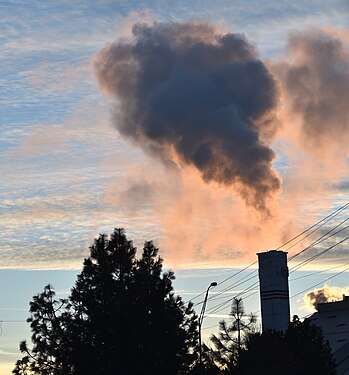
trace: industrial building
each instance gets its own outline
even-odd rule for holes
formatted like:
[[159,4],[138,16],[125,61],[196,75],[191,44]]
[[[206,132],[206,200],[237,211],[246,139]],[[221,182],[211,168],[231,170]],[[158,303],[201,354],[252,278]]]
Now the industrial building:
[[[289,273],[287,263],[287,252],[275,250],[258,253],[260,292],[260,296],[262,323],[262,331],[271,330],[286,331],[290,318],[289,287],[288,279]],[[325,340],[327,340],[332,350],[337,366],[337,371],[338,375],[349,375],[349,296],[344,296],[342,301],[322,303],[317,305],[317,312],[308,318],[315,325],[322,329]]]
[[349,374],[349,296],[343,296],[343,300],[334,302],[321,303],[317,305],[317,312],[310,317],[309,318],[314,325],[321,327],[324,336],[330,345],[337,364],[337,371],[338,375]]

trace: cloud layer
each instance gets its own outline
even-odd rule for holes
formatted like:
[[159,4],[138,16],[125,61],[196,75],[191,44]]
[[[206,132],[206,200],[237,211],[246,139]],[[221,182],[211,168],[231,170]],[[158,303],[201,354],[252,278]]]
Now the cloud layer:
[[[197,262],[230,261],[239,263],[255,258],[255,252],[276,247],[342,202],[336,187],[345,186],[348,118],[346,109],[348,65],[348,30],[331,27],[293,32],[284,59],[262,62],[254,46],[241,34],[229,34],[233,24],[226,23],[225,29],[198,22],[152,24],[155,19],[163,19],[146,11],[132,14],[122,22],[105,22],[105,28],[87,46],[84,42],[90,35],[84,31],[66,48],[60,44],[61,57],[39,55],[33,61],[30,50],[17,48],[19,53],[30,60],[8,61],[4,77],[8,91],[4,98],[1,154],[4,179],[1,228],[7,241],[2,241],[3,267],[18,267],[20,256],[25,260],[20,267],[51,267],[51,260],[56,257],[55,267],[78,267],[90,241],[100,231],[109,231],[115,226],[125,226],[134,238],[157,240],[167,260]],[[88,58],[111,38],[120,38],[99,55],[103,85],[115,98],[114,120],[123,136],[131,142],[120,141],[113,130],[101,132],[100,125],[107,123],[109,101],[102,99],[92,79]],[[257,41],[265,57],[275,40],[262,37],[267,32],[254,34],[249,27],[240,24],[235,26]],[[165,168],[131,147],[132,142],[164,162]],[[271,161],[283,179],[282,194],[278,195],[280,182],[271,165]],[[331,261],[336,262],[346,256],[337,249]],[[255,209],[272,212],[268,220],[256,213]],[[113,53],[124,52],[124,58],[116,63]],[[131,27],[140,18],[149,26]],[[315,112],[323,107],[330,109],[317,118]],[[66,239],[74,237],[74,251]],[[88,101],[87,105],[78,104],[83,98]],[[278,40],[285,38],[279,29]],[[97,30],[89,24],[91,34]],[[39,38],[36,45],[44,46]],[[21,241],[15,234],[21,232]],[[327,55],[331,64],[326,64]]]

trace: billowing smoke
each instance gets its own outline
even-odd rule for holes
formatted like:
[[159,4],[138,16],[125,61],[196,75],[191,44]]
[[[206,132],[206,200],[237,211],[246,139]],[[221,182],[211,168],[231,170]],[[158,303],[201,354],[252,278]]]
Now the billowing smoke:
[[334,30],[315,29],[292,33],[289,39],[287,60],[283,63],[275,65],[273,70],[280,80],[282,85],[282,92],[286,106],[288,110],[287,116],[289,131],[294,130],[297,115],[300,122],[300,130],[299,135],[301,142],[307,151],[312,151],[326,163],[326,159],[332,159],[331,161],[338,165],[338,160],[344,160],[348,155],[349,117],[349,51],[345,39]]
[[212,26],[202,23],[188,22],[184,23],[158,23],[153,25],[135,24],[132,40],[121,40],[103,49],[96,58],[96,71],[100,86],[117,99],[115,111],[115,125],[121,134],[166,162],[174,162],[180,166],[194,166],[200,173],[204,181],[234,187],[249,205],[264,213],[268,211],[266,201],[280,189],[280,182],[271,165],[275,156],[268,143],[276,132],[276,123],[272,115],[278,96],[274,79],[260,60],[255,49],[242,34],[219,34]]
[[307,293],[304,297],[304,302],[306,306],[309,310],[317,309],[318,304],[321,303],[339,301],[343,299],[343,295],[348,294],[349,288],[333,287],[326,285],[322,288],[316,289],[311,292]]

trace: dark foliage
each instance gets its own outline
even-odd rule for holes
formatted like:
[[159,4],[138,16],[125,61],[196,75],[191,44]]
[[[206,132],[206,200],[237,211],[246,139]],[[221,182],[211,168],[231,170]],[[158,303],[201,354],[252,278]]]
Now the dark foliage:
[[200,364],[197,359],[198,321],[191,304],[185,305],[179,296],[174,296],[172,284],[175,273],[162,271],[163,260],[158,256],[158,250],[151,241],[145,243],[141,257],[136,259],[136,249],[126,237],[123,229],[116,229],[111,236],[100,235],[90,248],[90,257],[87,258],[68,299],[57,299],[51,286],[47,285],[42,293],[35,296],[30,304],[30,322],[32,348],[24,341],[20,343],[20,349],[24,356],[16,364],[13,373],[19,375],[109,375],[116,374],[139,375],[149,374],[156,375],[253,375],[258,374],[291,375],[336,375],[335,365],[329,345],[324,342],[321,330],[306,320],[302,322],[295,316],[286,332],[251,333],[255,322],[254,316],[245,314],[241,299],[233,299],[230,322],[220,321],[220,336],[212,336],[214,350],[203,345],[203,360]]
[[196,357],[194,349],[197,341],[197,318],[190,303],[186,307],[180,297],[173,294],[172,282],[175,273],[162,271],[162,260],[158,255],[158,250],[152,242],[146,242],[140,259],[136,260],[136,249],[126,237],[123,229],[116,229],[111,236],[101,235],[90,248],[91,253],[89,258],[85,259],[83,269],[79,275],[68,300],[56,300],[54,292],[50,286],[45,287],[44,292],[34,297],[30,305],[31,316],[27,321],[31,323],[33,347],[30,351],[26,342],[22,342],[20,348],[25,355],[21,360],[17,361],[13,374],[69,375],[150,374],[154,375],[186,373]]
[[262,375],[306,375],[310,374],[325,375],[336,375],[335,365],[329,345],[324,340],[321,329],[313,325],[307,320],[302,323],[296,315],[290,324],[286,333],[272,331],[261,334],[256,334],[250,335],[246,343],[246,349],[242,351],[239,363],[239,375],[246,375],[257,374]]
[[198,365],[194,367],[193,372],[189,373],[192,375],[192,374],[203,375],[220,375],[224,373],[222,368],[217,360],[217,357],[215,352],[210,348],[207,345],[203,344],[202,353],[202,364],[198,364]]
[[245,346],[246,337],[247,333],[254,329],[256,321],[256,317],[252,314],[246,314],[244,308],[242,298],[233,298],[229,321],[222,320],[219,324],[219,336],[212,335],[211,340],[215,348],[214,353],[216,361],[226,373],[232,373],[238,364],[241,351]]

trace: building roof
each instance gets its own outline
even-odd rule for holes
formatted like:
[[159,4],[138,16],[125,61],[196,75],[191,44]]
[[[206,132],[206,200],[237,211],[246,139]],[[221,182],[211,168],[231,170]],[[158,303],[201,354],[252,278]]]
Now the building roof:
[[317,307],[318,311],[308,318],[314,325],[321,327],[325,338],[329,343],[334,353],[349,342],[349,296],[343,296],[343,301],[338,301],[318,304]]

